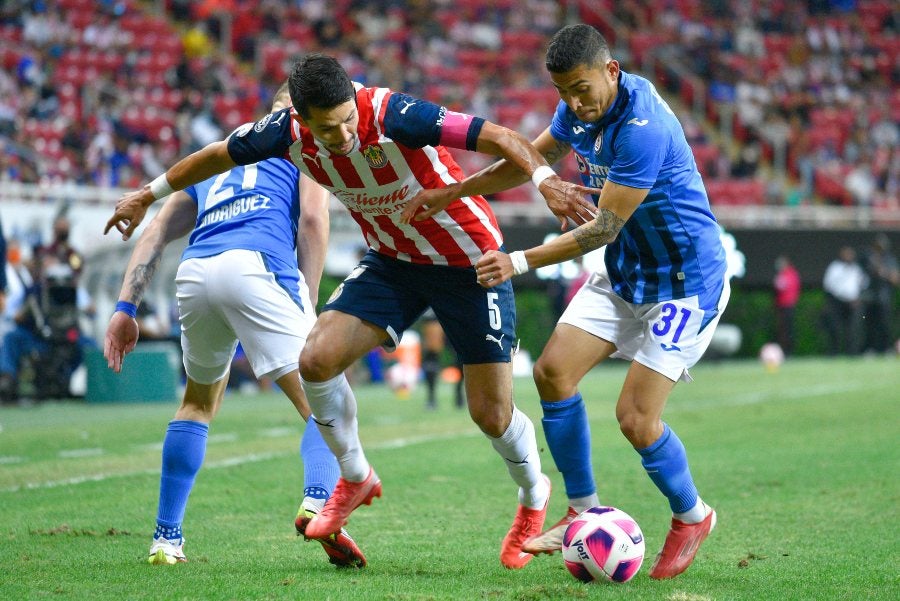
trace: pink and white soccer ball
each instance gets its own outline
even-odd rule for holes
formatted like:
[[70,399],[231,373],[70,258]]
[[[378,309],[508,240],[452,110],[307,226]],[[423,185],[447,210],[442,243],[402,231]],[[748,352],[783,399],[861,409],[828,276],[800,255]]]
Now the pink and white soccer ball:
[[563,538],[562,553],[567,568],[575,577],[584,582],[609,581],[620,583],[626,582],[635,576],[641,567],[645,551],[644,537],[638,523],[622,510],[613,507],[597,506],[580,513],[567,528]]

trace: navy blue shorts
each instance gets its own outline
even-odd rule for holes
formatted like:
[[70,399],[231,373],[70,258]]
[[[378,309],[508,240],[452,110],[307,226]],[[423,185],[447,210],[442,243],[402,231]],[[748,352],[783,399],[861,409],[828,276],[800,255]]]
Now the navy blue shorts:
[[516,316],[513,289],[509,281],[490,289],[483,288],[477,282],[474,268],[466,268],[415,264],[390,258],[370,250],[336,290],[322,310],[335,310],[358,317],[387,331],[391,339],[383,344],[389,348],[396,346],[403,333],[430,305],[453,346],[458,352],[464,364],[509,362],[516,343],[515,334]]

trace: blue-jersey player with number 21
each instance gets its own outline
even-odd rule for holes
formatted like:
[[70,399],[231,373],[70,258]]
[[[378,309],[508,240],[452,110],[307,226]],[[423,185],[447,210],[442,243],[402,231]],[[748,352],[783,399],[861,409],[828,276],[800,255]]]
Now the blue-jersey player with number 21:
[[[595,273],[582,287],[560,319],[533,372],[544,412],[543,424],[548,445],[565,482],[570,508],[562,521],[523,544],[524,552],[543,553],[559,551],[565,529],[579,511],[600,504],[591,467],[590,434],[586,410],[577,384],[591,368],[611,356],[632,361],[615,409],[620,429],[639,454],[647,474],[668,500],[673,514],[670,531],[649,573],[652,579],[674,578],[688,567],[716,522],[716,513],[698,496],[682,442],[661,418],[669,394],[678,380],[691,381],[688,371],[705,352],[729,296],[725,255],[700,174],[677,118],[647,79],[621,71],[604,38],[592,27],[581,24],[564,27],[550,40],[545,63],[561,100],[550,126],[532,143],[551,164],[574,150],[584,185],[600,189],[597,218],[543,245],[509,254],[490,251],[475,266],[481,284],[489,288],[525,271],[576,257],[605,245],[606,273]],[[500,161],[453,187],[423,193],[409,203],[404,217],[424,218],[441,209],[449,196],[491,193],[523,183],[524,178],[510,165]],[[412,215],[423,204],[429,209]]]

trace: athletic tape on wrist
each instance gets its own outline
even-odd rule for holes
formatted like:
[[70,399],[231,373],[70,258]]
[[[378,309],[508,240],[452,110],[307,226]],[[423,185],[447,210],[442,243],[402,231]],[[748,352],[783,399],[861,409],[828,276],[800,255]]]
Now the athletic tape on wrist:
[[515,251],[509,254],[513,268],[513,275],[520,275],[529,271],[529,268],[527,260],[523,251]]
[[531,178],[534,185],[538,188],[543,181],[548,178],[556,175],[555,171],[551,167],[546,165],[539,166],[532,174]]
[[168,195],[172,194],[174,190],[168,181],[165,173],[154,179],[150,184],[150,190],[155,200],[157,200]]

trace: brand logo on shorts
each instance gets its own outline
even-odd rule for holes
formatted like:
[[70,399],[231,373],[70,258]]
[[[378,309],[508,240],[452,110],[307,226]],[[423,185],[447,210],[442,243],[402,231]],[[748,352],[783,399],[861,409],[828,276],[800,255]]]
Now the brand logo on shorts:
[[673,351],[677,351],[679,352],[682,350],[678,346],[674,344],[670,345],[663,343],[661,343],[660,346],[663,350],[669,352]]
[[501,350],[501,352],[503,347],[502,344],[502,338],[505,336],[502,333],[499,339],[489,334],[487,334],[485,338],[486,341],[491,341],[496,343]]

